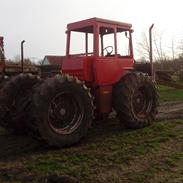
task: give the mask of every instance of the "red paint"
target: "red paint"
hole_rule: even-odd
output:
[[[131,29],[132,25],[130,24],[114,21],[96,18],[89,19],[73,23],[67,25],[67,32],[66,58],[62,64],[62,72],[69,75],[77,76],[80,80],[85,81],[87,85],[91,87],[96,92],[94,92],[97,99],[97,110],[102,113],[106,113],[111,111],[111,106],[112,86],[122,78],[128,71],[133,69],[134,60],[133,57],[132,35],[133,30]],[[73,31],[85,33],[85,53],[73,55],[70,55],[70,45],[72,44],[71,39]],[[117,51],[118,47],[117,32],[125,32],[125,31],[129,33],[129,56],[120,56]],[[114,34],[114,54],[109,56],[103,56],[103,34]],[[88,36],[89,32],[93,34],[93,53],[88,53]],[[99,50],[99,42],[101,45],[102,50]]]
[[[97,112],[100,113],[104,113],[102,114],[108,113],[112,111],[112,105],[111,107],[112,99],[112,86],[102,86],[96,89],[96,96]]]
[[[83,81],[89,82],[93,82],[94,78],[93,77],[92,63],[94,59],[93,57],[81,57],[77,56],[75,57],[71,57],[66,59],[66,61],[63,61],[62,66],[62,72],[74,76],[79,77],[77,78]]]
[[[133,59],[127,58],[123,59],[115,58],[111,58],[105,59],[107,58],[104,57],[94,60],[94,64],[95,72],[94,71],[95,82],[94,80],[95,85],[99,86],[108,85],[112,85],[119,81],[124,75],[125,74],[125,70],[129,70],[133,69]]]

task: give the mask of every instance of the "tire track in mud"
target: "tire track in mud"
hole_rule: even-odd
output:
[[[183,101],[168,101],[170,102],[165,102],[161,103],[158,109],[158,113],[156,117],[156,120],[172,119],[183,119]]]

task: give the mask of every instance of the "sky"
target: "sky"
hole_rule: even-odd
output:
[[[123,22],[132,23],[134,31],[133,35],[134,45],[134,51],[138,45],[137,43],[141,40],[142,31],[148,33],[148,29],[153,22],[155,25],[153,30],[162,30],[164,42],[167,47],[172,39],[176,40],[183,38],[183,23],[182,19],[183,15],[182,13],[183,1],[181,0],[111,0],[65,0],[0,0],[0,35],[4,37],[6,58],[11,59],[20,54],[20,42],[25,39],[25,57],[28,57],[35,61],[42,59],[46,55],[65,55],[66,36],[65,32],[67,24],[73,22],[94,17],[109,19]],[[138,55],[135,50],[135,56],[138,57]]]

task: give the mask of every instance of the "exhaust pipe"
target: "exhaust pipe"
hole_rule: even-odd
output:
[[[0,35],[0,59],[1,73],[1,74],[3,78],[5,74],[5,61],[4,46],[4,37],[1,37]]]
[[[4,51],[4,37],[1,37],[0,35],[0,59],[2,60],[0,60],[4,65],[5,60]]]
[[[149,56],[151,68],[151,76],[154,81],[154,74],[153,61],[153,57],[152,44],[152,30],[154,26],[154,24],[152,24],[149,29],[149,43],[150,49]]]
[[[21,72],[24,73],[24,46],[25,40],[22,40],[21,43]]]
[[[4,48],[4,40],[3,42],[4,38],[0,36],[0,48],[3,52]]]

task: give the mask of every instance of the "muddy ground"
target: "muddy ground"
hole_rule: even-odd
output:
[[[128,130],[123,127],[116,118],[109,119],[96,123],[89,132],[88,136],[78,144],[70,148],[58,150],[52,149],[46,149],[29,137],[15,136],[0,128],[0,183],[77,183],[152,183],[183,183],[183,102],[177,101],[175,102],[165,102],[161,103],[155,123],[150,127],[137,130]]]
[[[162,102],[159,106],[158,111],[158,115],[157,113],[156,118],[157,122],[159,120],[176,119],[183,118],[183,101],[165,101],[167,102]],[[114,111],[111,115],[110,113],[110,118],[114,118],[116,117],[116,113]]]
[[[183,118],[183,101],[170,101],[166,102],[163,102],[160,104],[158,112],[159,112],[157,116],[156,117],[157,120],[172,119],[174,119]]]

